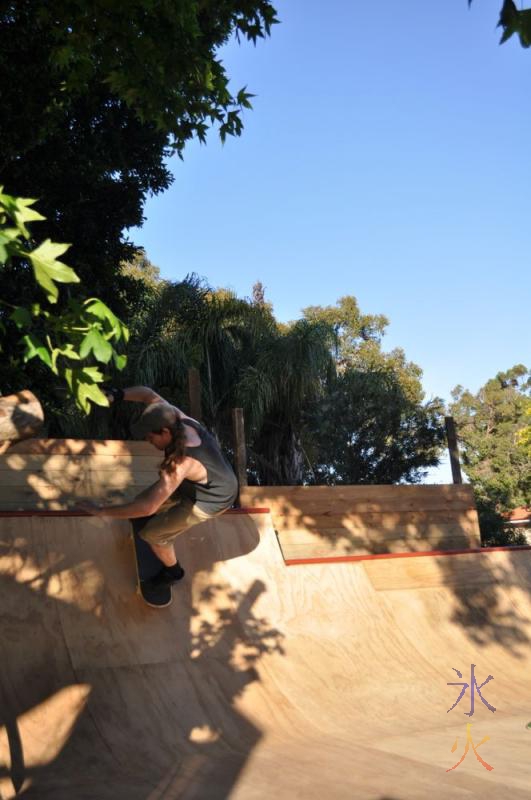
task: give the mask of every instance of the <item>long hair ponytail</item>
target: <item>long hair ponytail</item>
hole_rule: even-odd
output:
[[[186,441],[185,429],[182,420],[178,418],[174,424],[169,427],[171,435],[171,441],[165,449],[165,457],[159,469],[159,476],[164,472],[171,474],[176,470],[178,464],[181,463],[185,455]]]

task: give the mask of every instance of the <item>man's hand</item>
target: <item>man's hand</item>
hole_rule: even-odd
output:
[[[108,400],[111,405],[114,403],[118,403],[124,400],[124,390],[120,388],[112,387],[104,387],[103,391]]]
[[[77,503],[76,508],[88,514],[95,516],[104,516],[104,510],[97,504],[90,501],[84,501]]]

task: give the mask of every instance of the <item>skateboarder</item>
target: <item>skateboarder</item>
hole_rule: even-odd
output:
[[[99,517],[135,520],[135,529],[162,563],[161,569],[149,582],[154,586],[170,585],[182,577],[183,571],[177,561],[173,545],[175,538],[191,527],[219,515],[232,506],[238,491],[237,479],[231,467],[221,452],[215,439],[202,425],[168,402],[148,387],[132,387],[124,389],[109,388],[106,393],[111,402],[131,401],[144,403],[147,407],[131,430],[135,438],[147,440],[165,454],[160,468],[158,481],[143,491],[129,503],[111,506],[102,506],[91,503],[77,504],[82,510]]]

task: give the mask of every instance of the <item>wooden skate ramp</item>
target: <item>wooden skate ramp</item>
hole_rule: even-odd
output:
[[[228,514],[183,534],[175,547],[188,575],[174,590],[174,605],[163,611],[148,609],[134,592],[134,569],[127,522],[63,516],[7,516],[0,518],[0,797],[5,800],[18,796],[40,800],[257,800],[270,799],[390,800],[530,798],[531,788],[531,627],[531,553],[525,550],[383,559],[286,567],[270,513]],[[449,714],[463,687],[448,683],[470,683],[473,663],[477,682],[484,700],[497,710],[489,710],[476,690],[472,717],[470,688]],[[447,772],[464,755],[469,722],[471,739],[490,771],[478,759],[471,745],[460,766]]]

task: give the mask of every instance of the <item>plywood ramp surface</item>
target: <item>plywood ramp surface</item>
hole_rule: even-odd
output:
[[[531,556],[529,551],[285,567],[271,515],[226,515],[188,531],[176,543],[176,552],[188,575],[175,589],[173,606],[163,612],[147,608],[135,593],[129,522],[57,517],[0,518],[0,796],[5,800],[18,796],[34,800],[252,800],[304,798],[308,800],[392,800],[529,798],[531,781],[531,704]],[[471,691],[449,712],[462,688],[448,683],[471,682],[472,664],[484,699],[497,711],[491,712],[476,693],[474,714],[470,718]],[[488,771],[470,749],[460,766],[447,773],[465,751],[467,722],[471,732],[477,751],[494,769]]]

